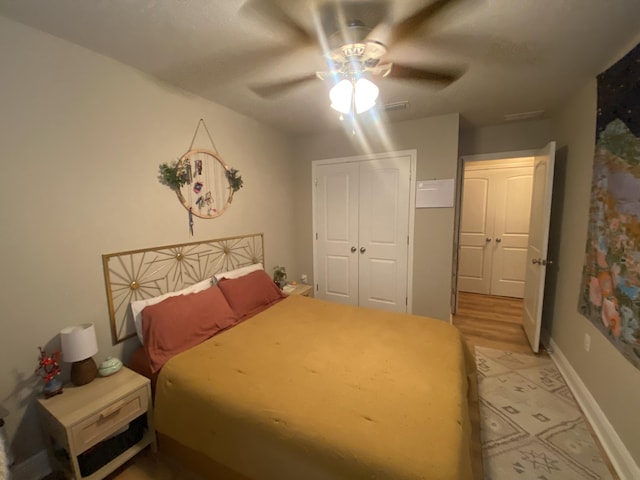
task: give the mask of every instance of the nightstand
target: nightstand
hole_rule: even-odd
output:
[[[313,289],[312,285],[304,284],[298,284],[294,286],[296,288],[292,291],[288,293],[291,295],[299,295],[303,296],[312,297],[313,295]]]
[[[37,399],[51,459],[73,479],[94,480],[103,478],[149,445],[156,450],[156,439],[152,421],[152,408],[150,380],[123,366],[117,373],[106,377],[98,377],[89,384],[81,386],[65,385],[63,393],[47,399],[43,398]]]

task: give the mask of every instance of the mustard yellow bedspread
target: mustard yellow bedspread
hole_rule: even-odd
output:
[[[474,365],[457,330],[445,322],[412,315],[397,314],[335,304],[301,296],[290,296],[257,316],[171,359],[161,370],[156,389],[155,418],[156,430],[252,479],[295,480],[332,479],[471,479],[470,428],[467,401],[467,373]]]

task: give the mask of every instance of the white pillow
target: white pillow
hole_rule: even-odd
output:
[[[142,311],[147,306],[154,305],[170,297],[200,292],[208,288],[214,284],[211,278],[208,278],[204,280],[176,292],[171,292],[155,297],[135,301],[130,304],[137,336],[143,345],[142,318]]]
[[[262,263],[257,263],[251,265],[232,270],[227,272],[215,274],[214,276],[217,282],[218,281],[223,278],[229,279],[238,278],[257,270],[264,270]]]

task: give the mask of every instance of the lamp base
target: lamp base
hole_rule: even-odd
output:
[[[71,373],[70,378],[72,383],[77,386],[81,386],[89,383],[96,378],[98,371],[97,366],[92,356],[88,358],[84,360],[73,362],[71,368]]]

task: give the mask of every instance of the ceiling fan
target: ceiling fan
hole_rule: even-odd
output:
[[[377,77],[386,77],[404,80],[418,80],[441,86],[448,86],[463,74],[463,68],[438,69],[434,68],[419,68],[395,62],[387,58],[388,51],[393,45],[407,40],[414,35],[431,19],[458,0],[432,0],[407,17],[394,24],[390,19],[390,0],[360,0],[324,1],[312,10],[315,31],[311,33],[295,20],[276,2],[270,1],[248,0],[246,4],[259,12],[270,21],[294,33],[302,44],[319,43],[323,50],[328,70],[312,72],[299,76],[271,82],[251,85],[250,89],[263,98],[274,98],[284,94],[295,88],[319,79],[329,81],[334,85],[330,93],[333,108],[345,114],[353,110],[359,113],[373,107],[379,88],[371,81]]]

